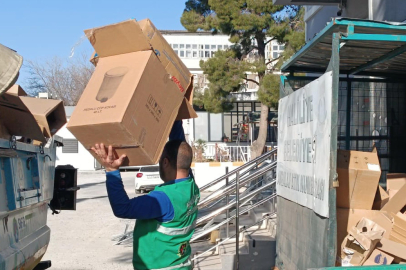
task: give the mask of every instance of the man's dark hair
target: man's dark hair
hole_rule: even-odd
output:
[[[193,154],[192,150],[190,146],[187,142],[180,140],[174,140],[167,142],[165,146],[163,151],[164,157],[166,157],[169,161],[172,167],[178,170],[189,170],[192,162]]]

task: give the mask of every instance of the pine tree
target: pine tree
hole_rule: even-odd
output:
[[[258,98],[261,103],[261,113],[258,139],[252,143],[251,157],[255,158],[261,154],[266,141],[268,125],[268,115],[269,107],[277,108],[279,97],[279,77],[271,73],[281,66],[283,60],[287,59],[304,44],[304,36],[303,9],[296,6],[281,6],[273,5],[271,0],[188,0],[180,22],[188,31],[195,32],[201,30],[210,31],[214,34],[221,33],[229,35],[230,42],[234,44],[229,50],[216,52],[213,58],[200,62],[200,66],[210,82],[209,87],[204,93],[197,91],[195,98],[196,104],[203,105],[207,111],[216,113],[227,111],[232,108],[230,93],[242,91],[242,85],[250,81],[258,85]],[[285,44],[285,52],[278,58],[265,62],[265,46],[273,40]],[[255,80],[247,78],[247,74],[256,74],[259,79]],[[250,53],[254,53],[255,57],[248,59],[247,57]]]

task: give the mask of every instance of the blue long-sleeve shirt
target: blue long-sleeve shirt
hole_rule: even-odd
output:
[[[174,216],[174,208],[169,198],[164,192],[158,191],[153,191],[146,195],[130,199],[129,198],[125,190],[119,170],[110,172],[106,172],[106,186],[109,200],[114,214],[119,218],[136,219],[156,219],[161,222],[167,222],[172,220]],[[168,140],[185,140],[185,137],[182,125],[182,121],[175,121]],[[186,180],[187,178],[183,179],[178,179],[165,183],[165,185],[174,184]]]

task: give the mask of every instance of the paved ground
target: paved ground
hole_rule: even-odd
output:
[[[50,210],[48,216],[48,225],[51,229],[51,241],[47,252],[42,260],[52,260],[52,265],[51,270],[117,270],[132,269],[132,247],[128,247],[120,245],[115,245],[111,238],[116,235],[123,233],[127,223],[131,224],[131,231],[135,221],[116,218],[113,214],[108,199],[105,184],[105,176],[104,172],[83,172],[78,174],[78,184],[81,188],[77,194],[77,211],[63,211],[57,215],[52,215]],[[135,195],[134,188],[134,181],[136,172],[121,172],[125,188],[130,198],[143,195]],[[207,250],[211,245],[204,241],[192,244],[193,250]],[[204,193],[200,195],[203,198],[210,193]]]
[[[80,270],[84,269],[88,270],[101,270],[132,269],[132,247],[114,246],[111,240],[112,236],[123,232],[127,221],[116,218],[113,214],[108,201],[105,185],[105,177],[104,173],[78,173],[78,185],[82,188],[78,191],[77,202],[77,211],[63,211],[58,215],[52,215],[49,211],[48,220],[48,225],[51,229],[51,241],[47,252],[43,259],[52,261],[52,270]],[[129,196],[134,198],[134,184],[135,172],[126,172],[122,174],[125,187]]]

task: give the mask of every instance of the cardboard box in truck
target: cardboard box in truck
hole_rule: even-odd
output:
[[[5,129],[7,129],[7,133],[11,135],[21,136],[44,143],[46,142],[46,138],[49,138],[57,132],[66,122],[66,116],[62,101],[58,100],[40,99],[29,97],[27,97],[25,91],[18,85],[13,85],[7,92],[3,94],[0,100],[0,118]]]

